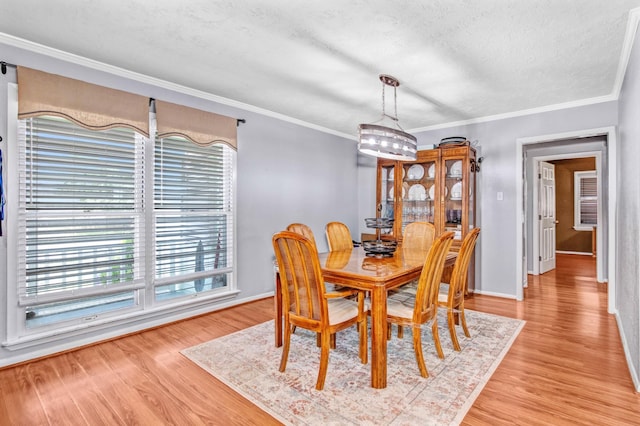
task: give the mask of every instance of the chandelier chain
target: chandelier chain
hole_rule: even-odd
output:
[[[386,112],[385,90],[387,84],[383,82],[382,89],[382,113],[383,117],[386,116],[397,122],[399,121],[398,117],[397,108],[397,93],[396,86],[393,86],[394,94],[394,116],[387,115]]]

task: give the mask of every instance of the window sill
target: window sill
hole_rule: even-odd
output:
[[[573,226],[573,229],[576,231],[588,231],[590,232],[595,230],[596,226],[594,225],[590,225],[588,226]]]
[[[115,317],[97,319],[89,324],[79,324],[62,329],[52,330],[45,332],[23,336],[3,342],[0,345],[10,351],[21,350],[41,345],[53,346],[70,338],[82,340],[80,345],[88,343],[85,339],[93,340],[97,336],[97,341],[120,336],[125,334],[190,317],[220,309],[225,306],[218,306],[212,307],[211,301],[220,302],[235,298],[241,291],[235,290],[230,291],[192,300],[185,302],[169,304],[146,310],[132,312]]]

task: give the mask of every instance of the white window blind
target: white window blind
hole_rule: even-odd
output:
[[[589,171],[585,172],[574,172],[574,228],[577,230],[592,230],[593,226],[597,225],[597,208],[598,204],[597,181],[597,176],[595,171]]]
[[[232,150],[225,145],[200,146],[180,138],[163,138],[156,141],[155,150],[154,202],[156,254],[155,259],[156,297],[162,299],[228,286],[228,275],[232,269],[233,189]]]
[[[112,293],[143,286],[141,267],[143,260],[144,234],[140,225],[143,218],[140,203],[142,192],[143,137],[131,130],[119,128],[102,131],[87,130],[63,119],[51,117],[37,117],[19,121],[20,205],[18,222],[19,244],[19,297],[21,305],[70,300],[92,295]]]
[[[178,299],[187,300],[200,293],[226,295],[233,282],[233,268],[235,151],[226,144],[201,146],[175,136],[152,141],[128,128],[101,130],[86,129],[61,117],[39,116],[18,120],[18,216],[15,220],[17,236],[17,312],[26,315],[23,332],[58,329],[108,315],[114,319],[133,311],[140,311]]]

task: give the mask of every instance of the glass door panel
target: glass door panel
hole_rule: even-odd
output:
[[[422,161],[424,162],[405,164],[403,166],[403,181],[402,185],[403,189],[402,206],[402,233],[407,224],[420,221],[426,221],[434,223],[434,202],[437,197],[435,182],[436,176],[436,165],[435,161]]]
[[[462,240],[463,199],[465,200],[463,177],[463,158],[453,158],[445,160],[444,165],[445,167],[444,172],[445,178],[444,182],[445,212],[444,211],[445,231],[454,231],[454,240]]]
[[[377,217],[394,219],[395,183],[395,165],[383,165],[380,170],[381,176],[380,181],[380,185],[378,197],[380,201],[378,208]],[[384,235],[393,236],[393,229],[380,229],[380,235]]]

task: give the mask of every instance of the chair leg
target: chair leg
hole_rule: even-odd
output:
[[[465,308],[461,307],[459,313],[460,321],[462,325],[463,330],[466,337],[471,337],[469,331],[467,327],[466,321],[464,313],[464,309]]]
[[[397,336],[400,339],[404,338],[403,337],[403,327],[402,325],[398,325]]]
[[[432,331],[434,342],[438,355],[438,357],[442,359],[444,358],[444,354],[442,349],[438,331],[437,324],[437,320],[438,319],[434,318],[432,327]]]
[[[447,318],[448,326],[454,350],[456,351],[460,351],[461,350],[457,337],[455,327],[455,314],[452,309],[448,309],[447,312]]]
[[[421,376],[426,378],[429,377],[428,371],[425,364],[423,355],[421,337],[421,331],[420,327],[413,327],[413,342],[415,355],[416,359],[420,372]]]
[[[321,351],[320,366],[317,380],[316,385],[316,390],[322,390],[324,385],[325,380],[327,371],[329,355],[330,347],[330,334],[327,332],[323,332],[321,335]]]
[[[288,358],[292,329],[295,327],[291,327],[287,320],[285,319],[284,335],[284,339],[282,352],[280,365],[279,369],[280,373],[285,371]]]

